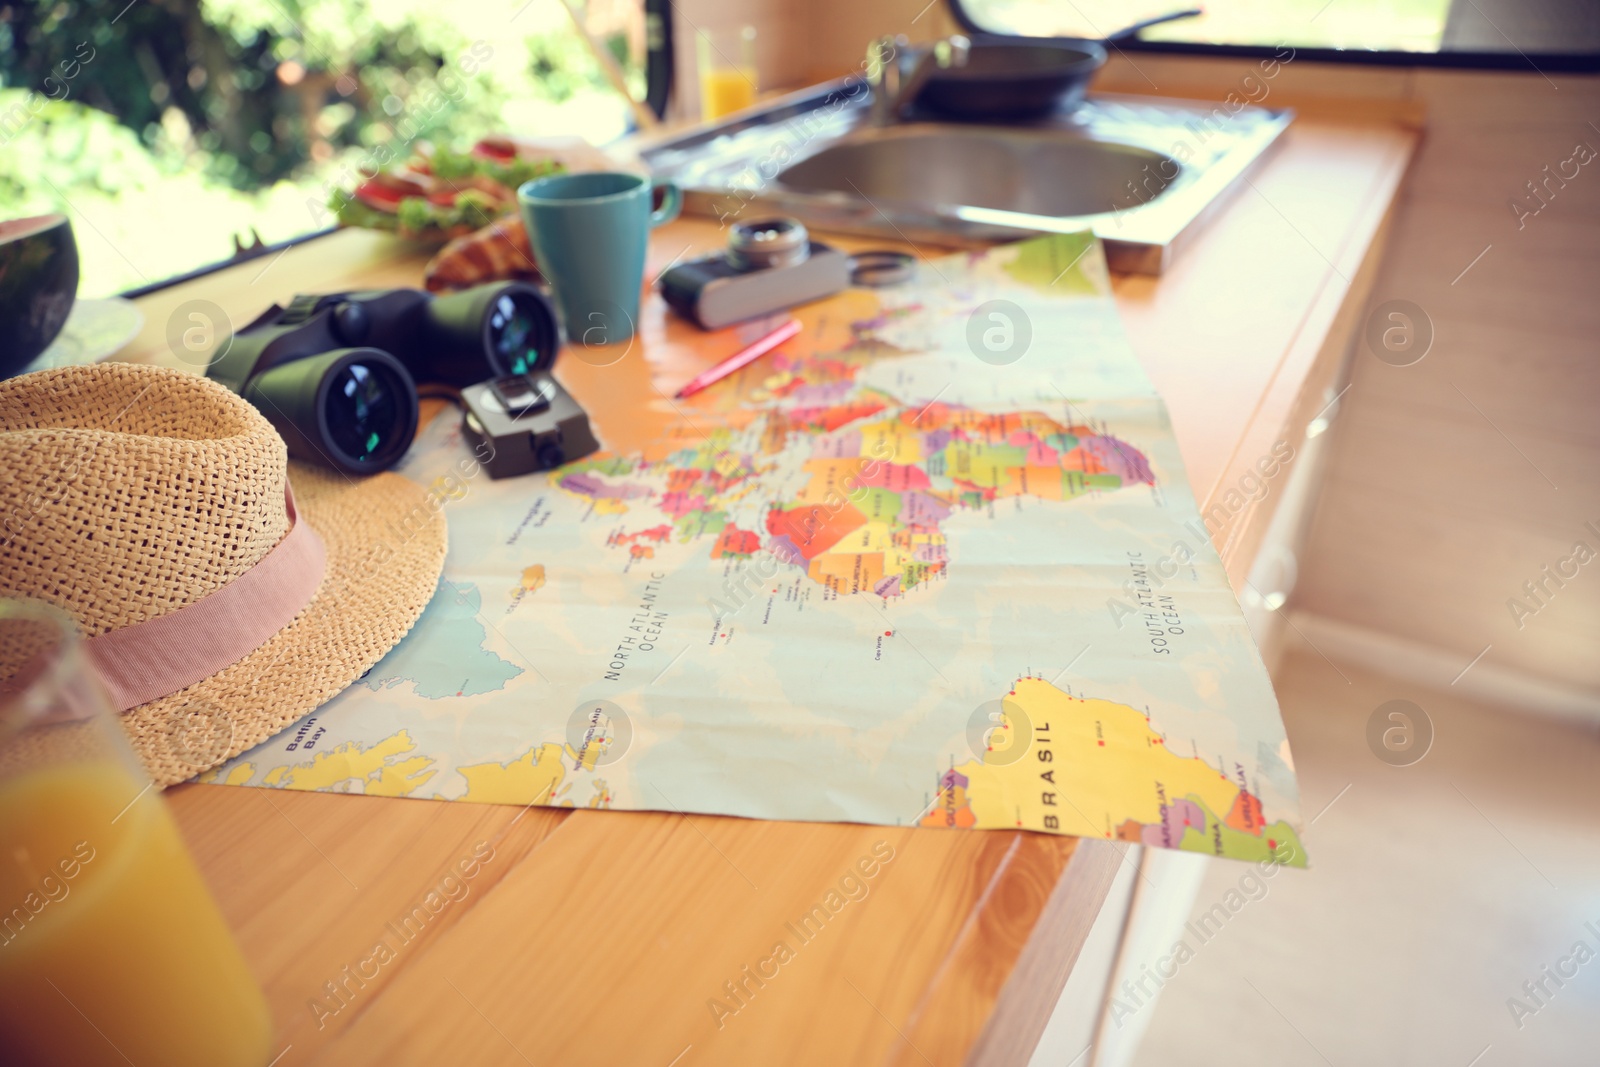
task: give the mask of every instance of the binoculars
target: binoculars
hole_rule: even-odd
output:
[[[391,468],[405,455],[418,428],[418,381],[456,388],[520,374],[547,378],[560,346],[561,330],[550,304],[539,290],[523,282],[503,282],[436,297],[420,290],[400,289],[297,296],[285,308],[275,305],[226,341],[208,366],[207,375],[252,403],[278,429],[292,456],[350,474],[370,474]]]

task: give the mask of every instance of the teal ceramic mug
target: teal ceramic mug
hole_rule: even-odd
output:
[[[518,190],[519,205],[540,272],[549,280],[562,313],[568,342],[584,348],[614,344],[633,337],[638,320],[649,229],[675,219],[681,206],[681,190],[671,182],[623,172],[591,172],[552,175],[525,183]],[[652,211],[653,190],[664,190],[663,207]]]

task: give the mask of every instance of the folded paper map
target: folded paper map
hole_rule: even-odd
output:
[[[451,547],[439,593],[411,634],[359,683],[287,731],[204,776],[227,784],[491,802],[976,829],[1020,828],[1303,865],[1297,783],[1274,693],[1189,489],[1165,409],[1133,357],[1117,317],[1098,245],[1078,234],[922,263],[912,284],[850,292],[802,310],[803,334],[744,371],[682,404],[662,400],[664,434],[637,454],[601,453],[547,474],[494,482],[481,472],[448,414],[424,432],[402,472],[431,486],[449,520]]]

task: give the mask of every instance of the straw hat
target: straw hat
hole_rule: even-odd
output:
[[[76,619],[135,748],[156,782],[163,786],[194,776],[263,741],[360,678],[409,631],[436,589],[447,545],[444,516],[424,488],[388,472],[357,480],[288,462],[279,433],[250,404],[206,378],[168,369],[113,363],[47,370],[0,382],[0,595],[35,598],[55,605]]]

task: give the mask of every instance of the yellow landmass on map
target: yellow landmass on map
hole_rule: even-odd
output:
[[[904,548],[914,549],[923,546],[933,547],[946,545],[947,539],[944,534],[936,527],[918,527],[916,528],[906,528],[896,531],[894,538],[896,544]]]
[[[393,796],[408,796],[434,775],[431,757],[418,756],[396,762],[397,758],[415,750],[416,746],[405,729],[366,748],[362,748],[357,742],[349,742],[317,755],[310,762],[273,768],[263,779],[262,785],[302,790],[325,790],[352,780],[360,781],[362,792],[374,795]]]
[[[1111,837],[1127,819],[1150,825],[1161,821],[1163,802],[1194,796],[1216,812],[1228,813],[1241,787],[1200,758],[1171,753],[1144,713],[1114,701],[1076,698],[1040,679],[1022,679],[1004,699],[1001,725],[991,732],[986,758],[954,766],[954,773],[966,779],[966,785],[952,784],[924,820],[929,825],[1048,828],[1076,836]],[[1027,746],[1020,759],[1010,757],[1013,745]]]
[[[433,758],[425,756],[418,756],[386,765],[379,770],[377,779],[367,781],[364,788],[365,795],[390,796],[408,796],[436,773],[432,768]]]
[[[575,749],[570,743],[563,746],[565,754],[584,770],[593,772],[599,758],[611,743],[611,738],[602,734],[589,741],[580,749]]]
[[[214,768],[198,776],[197,781],[206,784],[243,785],[254,775],[256,769],[253,763],[246,762],[231,769],[224,775],[221,767]]]
[[[910,465],[923,462],[925,458],[922,452],[922,433],[917,427],[898,418],[887,418],[861,427],[861,455],[881,461],[904,465]]]
[[[489,763],[466,766],[458,768],[467,782],[466,800],[487,803],[549,803],[565,775],[563,762],[564,746],[557,743],[545,743],[531,749],[521,757],[508,763]]]

